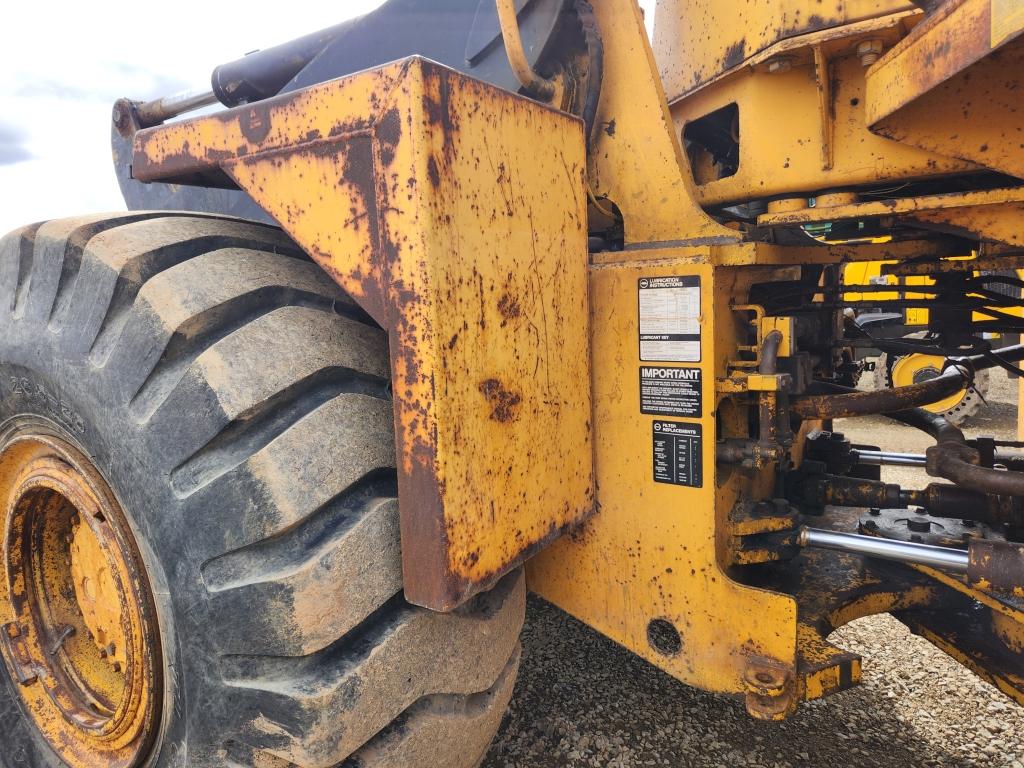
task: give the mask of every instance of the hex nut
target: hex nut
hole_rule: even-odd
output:
[[[875,38],[871,39],[863,40],[857,44],[856,54],[860,57],[861,62],[864,67],[870,67],[878,61],[884,49],[884,42],[880,39]]]

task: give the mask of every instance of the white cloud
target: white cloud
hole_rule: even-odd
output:
[[[53,0],[44,2],[6,4],[0,39],[0,234],[28,222],[95,211],[124,209],[109,155],[110,108],[116,98],[150,99],[188,88],[206,88],[212,68],[255,49],[267,47],[337,23],[376,7],[382,0],[294,0],[286,4],[223,3],[206,0],[176,0],[172,4],[115,2],[111,0]],[[649,28],[653,19],[653,0],[643,0]]]

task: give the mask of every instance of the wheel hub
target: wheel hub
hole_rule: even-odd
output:
[[[0,594],[0,647],[5,665],[17,687],[27,716],[62,760],[73,768],[128,768],[139,764],[149,751],[159,718],[161,656],[153,601],[139,552],[123,511],[97,470],[71,445],[54,436],[19,433],[0,442],[0,512],[3,524],[3,564]]]
[[[914,354],[901,357],[894,363],[891,374],[893,387],[898,387],[922,383],[932,379],[941,374],[945,362],[944,358],[939,356],[920,354]],[[964,399],[968,390],[964,389],[934,403],[928,404],[925,408],[930,412],[942,414],[957,406]]]

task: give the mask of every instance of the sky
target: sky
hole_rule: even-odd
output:
[[[207,89],[212,68],[253,50],[268,47],[332,25],[378,7],[382,0],[292,0],[286,4],[221,2],[214,0],[175,0],[167,5],[155,2],[131,6],[120,0],[40,0],[7,4],[0,36],[0,234],[30,222],[85,213],[124,210],[112,167],[109,136],[111,107],[118,97],[147,100],[189,89]],[[655,0],[641,0],[650,27]]]

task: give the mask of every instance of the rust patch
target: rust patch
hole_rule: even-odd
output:
[[[723,61],[725,71],[729,70],[741,64],[746,58],[746,40],[744,38],[739,40],[725,50]]]
[[[381,160],[384,166],[390,166],[394,159],[395,150],[401,138],[401,116],[397,108],[391,108],[381,119],[376,127],[375,135],[380,143],[380,152]]]
[[[968,579],[972,584],[988,585],[994,590],[1024,597],[1024,544],[984,540],[972,540],[969,547]]]
[[[498,422],[505,423],[515,420],[522,399],[520,395],[505,388],[501,381],[492,378],[481,382],[478,389],[492,407],[491,419]]]
[[[501,324],[502,328],[506,326],[508,322],[512,321],[518,318],[522,315],[522,308],[517,298],[505,292],[498,302],[498,309],[504,319]]]
[[[436,160],[432,155],[428,161],[428,173],[431,183],[434,188],[438,188],[441,183],[440,171]]]

